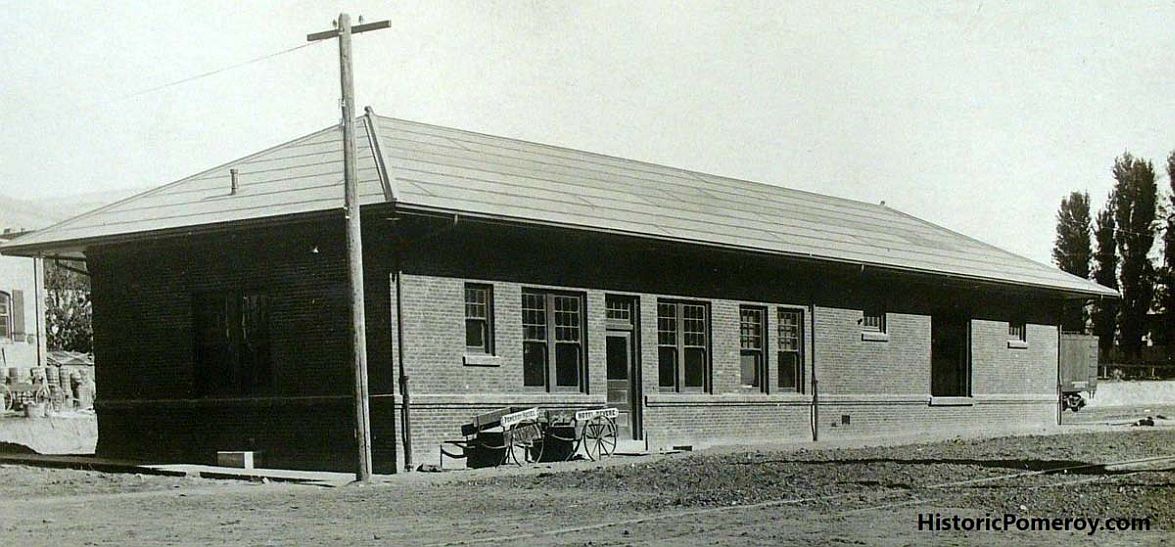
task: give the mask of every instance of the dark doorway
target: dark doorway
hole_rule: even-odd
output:
[[[932,317],[931,378],[931,396],[941,396],[965,397],[970,396],[970,381],[969,320],[963,315],[956,313],[937,314]]]
[[[637,307],[635,298],[609,295],[606,298],[607,318],[606,355],[607,367],[607,402],[609,406],[616,407],[621,415],[617,418],[618,436],[625,439],[640,439],[640,417],[639,368],[637,364]]]

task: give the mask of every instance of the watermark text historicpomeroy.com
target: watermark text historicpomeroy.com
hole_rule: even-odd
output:
[[[998,515],[986,514],[979,516],[946,515],[939,513],[919,513],[917,517],[917,530],[922,531],[964,531],[987,532],[1024,531],[1064,531],[1083,532],[1091,536],[1100,531],[1118,532],[1123,531],[1149,531],[1151,527],[1150,517],[1110,517],[1106,518],[1084,517],[1049,517],[1025,516],[1009,513]]]

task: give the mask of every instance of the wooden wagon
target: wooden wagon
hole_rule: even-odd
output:
[[[617,442],[617,427],[615,421],[619,413],[617,408],[603,408],[582,410],[571,413],[543,410],[536,407],[526,408],[506,407],[473,417],[461,427],[462,438],[442,442],[438,465],[443,468],[444,458],[466,459],[467,467],[476,468],[508,464],[521,465],[536,462],[569,461],[582,452],[586,458],[595,461],[614,454]]]

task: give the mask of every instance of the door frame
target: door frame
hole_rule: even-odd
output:
[[[931,360],[930,391],[931,396],[948,397],[972,397],[974,377],[972,347],[972,321],[969,315],[956,310],[949,310],[931,316],[931,342],[930,346]],[[941,325],[945,322],[951,329],[957,329],[956,334],[960,336],[960,343],[959,354],[954,358],[956,365],[961,365],[965,373],[961,376],[963,395],[934,395],[935,345],[935,326],[936,320]]]
[[[634,441],[644,439],[643,418],[643,411],[644,401],[641,357],[640,298],[635,295],[617,294],[607,293],[604,299],[619,299],[631,303],[631,321],[627,323],[606,319],[606,336],[614,332],[618,334],[622,333],[628,336],[629,342],[629,385],[628,389],[631,437]],[[607,363],[605,363],[605,384],[607,381]]]

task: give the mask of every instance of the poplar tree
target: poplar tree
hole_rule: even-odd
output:
[[[1153,166],[1149,161],[1134,157],[1127,152],[1115,161],[1113,172],[1116,183],[1114,213],[1117,228],[1115,237],[1121,262],[1120,280],[1122,300],[1119,321],[1119,346],[1128,358],[1138,358],[1147,329],[1147,315],[1153,305],[1155,269],[1148,255],[1153,245],[1155,235],[1156,197],[1157,188]]]
[[[1099,284],[1115,290],[1118,290],[1117,273],[1117,256],[1115,234],[1114,195],[1112,191],[1103,208],[1097,215],[1094,234],[1096,245],[1094,260],[1093,280]],[[1118,300],[1111,298],[1100,298],[1093,302],[1091,317],[1093,335],[1099,336],[1099,350],[1104,359],[1113,347],[1117,328]]]
[[[1164,319],[1160,323],[1159,335],[1160,341],[1166,344],[1170,351],[1175,351],[1175,307],[1175,150],[1167,157],[1167,172],[1170,189],[1166,206],[1166,219],[1163,238],[1163,255],[1164,261],[1161,270],[1160,283],[1157,306]]]
[[[1064,271],[1087,280],[1090,274],[1091,246],[1091,225],[1089,197],[1087,193],[1073,192],[1067,197],[1062,199],[1057,215],[1056,237],[1052,255],[1057,267]],[[1062,320],[1062,329],[1067,332],[1086,332],[1087,313],[1083,301],[1075,300],[1066,303]]]

